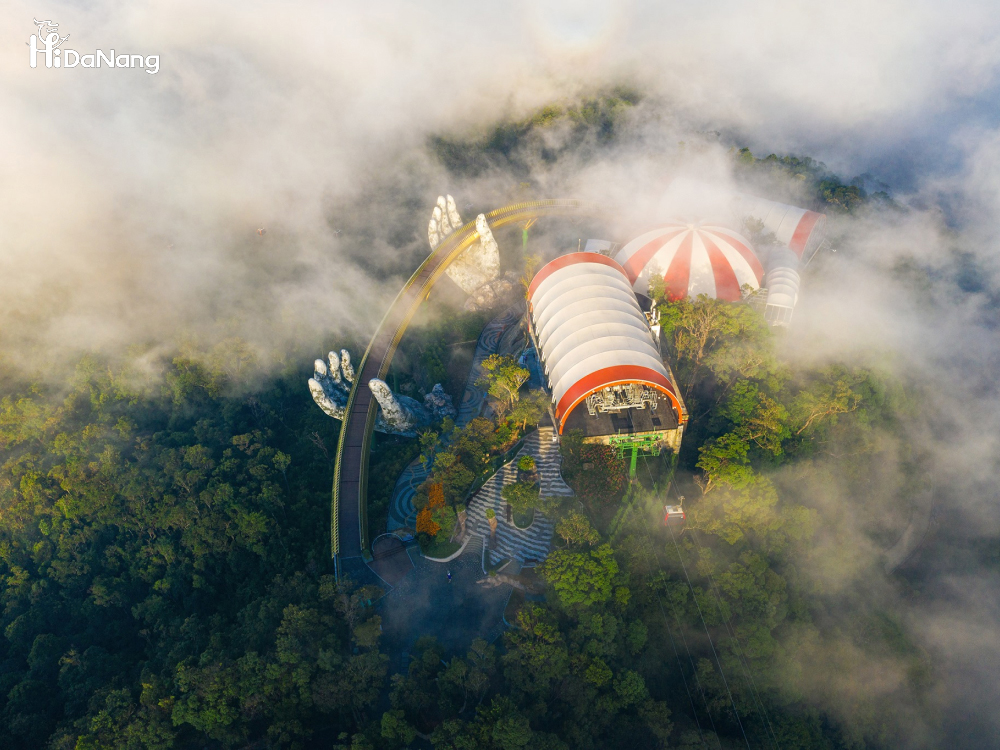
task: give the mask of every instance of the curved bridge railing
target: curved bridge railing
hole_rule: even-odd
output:
[[[368,546],[367,511],[367,476],[372,434],[377,413],[377,403],[367,385],[371,378],[385,379],[396,350],[411,320],[449,264],[479,239],[474,220],[452,233],[423,261],[403,287],[382,319],[359,364],[346,408],[337,448],[332,496],[331,521],[331,550],[333,557],[359,557]],[[586,205],[576,200],[544,200],[513,204],[487,213],[486,218],[491,228],[547,216],[574,214]]]

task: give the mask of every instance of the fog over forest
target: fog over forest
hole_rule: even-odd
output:
[[[817,510],[824,522],[813,544],[794,553],[797,573],[823,594],[831,637],[789,645],[781,665],[805,701],[847,725],[871,702],[888,711],[897,746],[987,748],[1000,736],[1000,597],[1000,513],[995,480],[1000,452],[1000,337],[1000,16],[991,2],[846,2],[809,6],[787,0],[704,3],[605,2],[444,3],[26,3],[16,0],[0,10],[0,388],[37,381],[53,395],[67,392],[85,355],[129,369],[143,387],[155,388],[178,351],[194,359],[238,339],[258,366],[254,380],[297,368],[341,344],[362,348],[398,290],[427,253],[426,222],[438,194],[454,194],[465,218],[523,198],[578,198],[602,205],[621,238],[661,217],[664,196],[678,177],[705,182],[707,202],[739,185],[790,201],[806,200],[803,186],[787,173],[739,172],[737,154],[810,157],[869,195],[885,193],[881,208],[828,214],[830,245],[808,270],[794,324],[776,346],[785,362],[809,368],[844,361],[886,372],[906,395],[899,430],[874,435],[876,460],[858,459],[858,477],[842,478],[850,455],[781,467],[773,478],[782,495]],[[448,144],[485,143],[506,125],[527,122],[546,107],[570,108],[625,90],[637,102],[619,114],[614,139],[576,138],[567,122],[535,132],[465,173],[448,167]],[[58,23],[69,47],[160,55],[159,71],[28,68],[25,41],[44,17]],[[893,611],[929,668],[918,692],[908,688],[912,654],[873,661],[849,631],[856,612]],[[933,492],[932,528],[915,558],[888,575],[880,557],[909,520],[911,505],[897,498]],[[545,252],[565,250],[540,231]]]

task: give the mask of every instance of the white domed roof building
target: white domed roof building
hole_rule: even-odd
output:
[[[555,258],[536,273],[527,291],[530,330],[552,401],[552,415],[560,435],[567,429],[582,429],[586,438],[605,442],[609,436],[648,434],[677,449],[687,416],[674,377],[660,355],[659,345],[633,291],[631,278],[615,260],[593,252],[577,252]]]
[[[710,297],[728,301],[741,300],[741,286],[748,285],[753,289],[759,289],[763,278],[763,269],[748,240],[736,232],[725,227],[675,223],[667,224],[642,234],[626,244],[615,254],[615,260],[623,267],[635,293],[648,296],[651,277],[660,276],[664,279],[667,295],[672,300],[704,294]]]

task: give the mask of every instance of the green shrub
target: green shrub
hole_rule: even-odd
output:
[[[450,538],[455,528],[457,516],[454,508],[450,506],[444,506],[433,510],[431,515],[432,519],[440,528],[435,537],[440,540],[446,540]]]
[[[577,447],[570,459],[564,462],[564,476],[567,482],[583,500],[607,503],[620,499],[626,485],[626,461],[618,455],[617,451],[609,446],[593,444],[584,444]]]
[[[501,496],[511,507],[515,513],[523,514],[530,509],[537,507],[539,496],[539,490],[535,485],[523,482],[515,482],[504,487],[501,492]]]

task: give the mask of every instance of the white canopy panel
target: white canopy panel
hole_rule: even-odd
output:
[[[684,416],[658,348],[632,289],[632,280],[617,262],[603,255],[583,252],[561,256],[540,269],[529,286],[528,299],[532,327],[548,377],[560,433],[572,409],[591,394],[611,385],[639,383],[655,388],[669,397],[682,421]]]
[[[603,312],[598,311],[579,318],[594,316],[590,323],[586,325],[581,319],[579,327],[574,325],[572,330],[560,337],[559,342],[550,347],[550,359],[559,360],[567,353],[592,339],[600,339],[612,336],[620,336],[641,334],[646,328],[645,324],[632,317],[625,320],[607,320]]]

